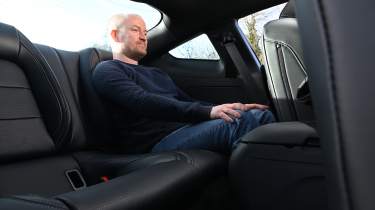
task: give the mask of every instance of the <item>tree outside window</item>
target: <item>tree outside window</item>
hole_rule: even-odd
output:
[[[286,4],[281,4],[255,13],[242,18],[238,20],[240,28],[245,35],[258,58],[261,64],[264,64],[264,57],[263,55],[261,39],[263,34],[263,26],[268,22],[272,20],[278,19],[281,12],[285,5]]]

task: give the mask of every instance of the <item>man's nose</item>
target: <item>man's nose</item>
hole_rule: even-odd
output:
[[[146,41],[147,38],[145,34],[142,33],[141,32],[139,37],[142,41]]]

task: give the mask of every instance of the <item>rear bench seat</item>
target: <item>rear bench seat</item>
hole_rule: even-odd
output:
[[[96,50],[89,49],[80,53],[61,51],[45,46],[38,45],[38,50],[31,42],[12,26],[0,23],[0,175],[0,209],[153,209],[164,209],[178,206],[183,209],[189,195],[204,187],[211,180],[223,173],[226,165],[222,156],[206,151],[180,151],[157,154],[126,155],[92,150],[93,146],[109,144],[113,142],[106,127],[100,130],[96,129],[97,123],[106,122],[105,110],[98,99],[93,96],[87,84],[91,71],[100,60]],[[80,71],[85,78],[80,78]],[[94,112],[99,113],[100,120]],[[97,121],[91,121],[96,116]]]

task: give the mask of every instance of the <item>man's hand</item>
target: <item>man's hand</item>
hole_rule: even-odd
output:
[[[227,122],[233,122],[233,119],[241,117],[241,113],[238,111],[247,111],[251,109],[267,109],[268,107],[269,106],[258,104],[247,104],[237,103],[234,103],[230,104],[224,104],[216,106],[213,107],[210,114],[210,118],[213,119],[220,119],[220,118],[226,121]]]

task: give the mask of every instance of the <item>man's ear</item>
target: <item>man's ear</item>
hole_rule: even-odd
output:
[[[113,29],[114,30],[111,30],[110,34],[112,39],[116,42],[119,42],[117,36],[117,30]]]

